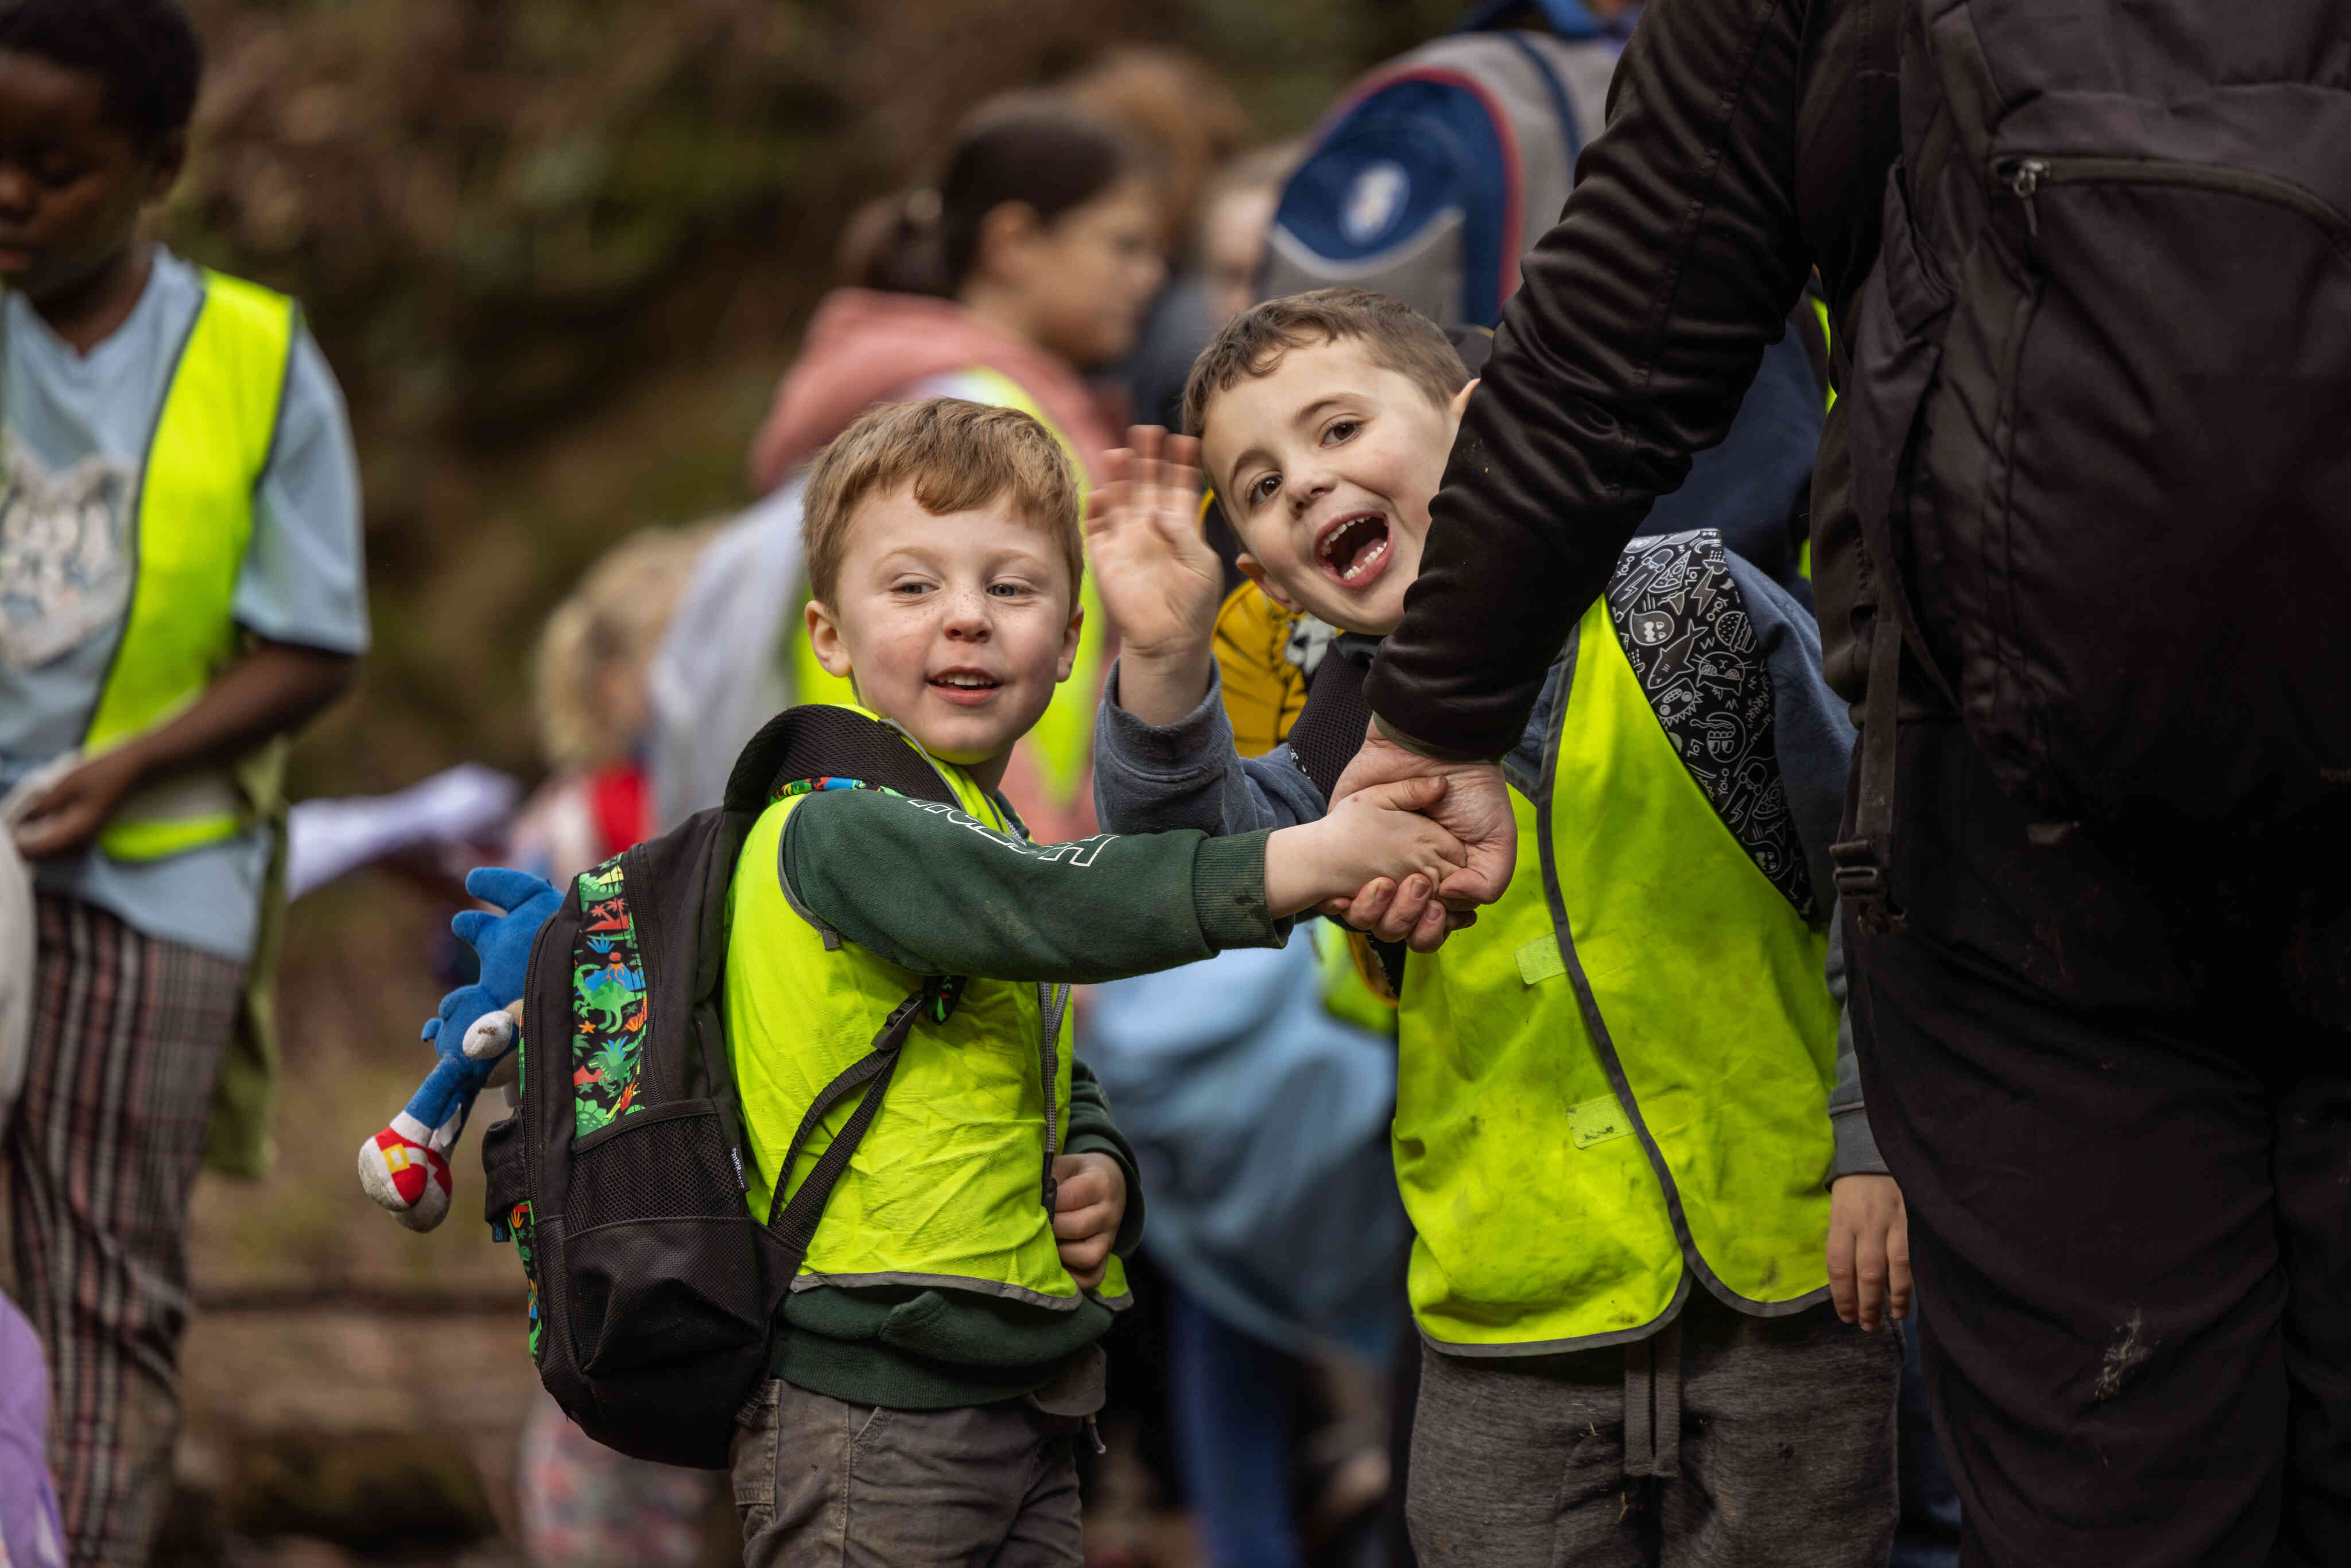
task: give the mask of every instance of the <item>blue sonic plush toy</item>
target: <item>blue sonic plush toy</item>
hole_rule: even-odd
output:
[[[360,1146],[358,1162],[360,1179],[369,1195],[413,1231],[429,1231],[447,1215],[453,1192],[447,1157],[483,1085],[513,1046],[531,946],[540,926],[560,906],[562,894],[542,879],[511,868],[482,867],[467,874],[466,892],[506,913],[468,910],[455,916],[451,927],[480,957],[480,978],[446,995],[422,1033],[440,1060],[401,1113]]]

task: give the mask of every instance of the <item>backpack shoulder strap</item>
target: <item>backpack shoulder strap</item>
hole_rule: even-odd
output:
[[[960,804],[951,786],[932,762],[904,733],[883,721],[840,706],[811,704],[789,708],[764,726],[740,754],[727,782],[723,802],[727,810],[758,812],[796,783],[828,780],[887,790],[908,798],[951,805]]]
[[[741,753],[729,777],[724,804],[728,812],[755,813],[799,788],[868,788],[935,803],[960,806],[956,792],[935,765],[902,731],[877,718],[840,706],[813,704],[789,708],[766,724]],[[929,977],[888,1014],[868,1050],[818,1092],[795,1131],[778,1166],[768,1227],[784,1249],[787,1278],[799,1268],[834,1187],[881,1108],[903,1047],[920,1018],[945,1022],[967,987],[963,977]],[[854,1112],[787,1202],[787,1182],[808,1136],[836,1106],[861,1088],[864,1092]]]
[[[1285,737],[1297,762],[1327,800],[1339,778],[1362,746],[1373,715],[1363,691],[1367,671],[1333,646],[1319,662],[1310,683],[1306,704]]]
[[[952,1006],[953,992],[960,988],[961,981],[936,976],[903,1000],[885,1019],[867,1054],[853,1061],[819,1092],[792,1136],[779,1163],[768,1226],[786,1252],[789,1274],[798,1273],[832,1191],[878,1113],[912,1027],[926,1012],[936,1014]],[[786,1200],[786,1184],[807,1138],[838,1103],[862,1086],[866,1092],[841,1131],[829,1144],[798,1189]]]
[[[1715,812],[1762,873],[1796,911],[1812,920],[1820,915],[1805,858],[1788,805],[1777,752],[1774,685],[1718,531],[1703,529],[1632,540],[1621,556],[1605,594],[1607,609],[1624,654],[1661,727]]]

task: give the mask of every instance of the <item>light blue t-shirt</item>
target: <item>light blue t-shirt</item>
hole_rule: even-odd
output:
[[[82,741],[121,632],[133,584],[129,518],[176,360],[203,298],[196,268],[158,246],[148,287],[124,323],[86,355],[75,352],[19,295],[0,298],[0,791]],[[256,492],[253,536],[233,595],[236,623],[263,638],[348,654],[367,644],[357,465],[340,390],[313,339],[298,331],[270,455]],[[143,863],[119,862],[94,849],[39,863],[37,885],[100,905],[145,934],[243,962],[251,956],[268,847],[259,828],[237,839]]]

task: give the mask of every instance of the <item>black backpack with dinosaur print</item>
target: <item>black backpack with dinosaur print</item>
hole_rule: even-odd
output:
[[[960,988],[953,980],[933,980],[881,1019],[872,1051],[827,1086],[807,1112],[790,1145],[795,1154],[831,1109],[863,1088],[859,1106],[786,1203],[786,1180],[764,1225],[747,1209],[746,1134],[726,1039],[722,988],[730,878],[749,827],[772,801],[819,788],[873,788],[954,805],[951,790],[924,757],[890,727],[841,707],[806,706],[772,719],[740,754],[721,804],[580,875],[535,940],[525,991],[519,1106],[484,1136],[487,1218],[497,1238],[515,1241],[531,1289],[530,1346],[544,1385],[566,1413],[596,1441],[632,1457],[706,1469],[726,1468],[737,1414],[765,1377],[777,1310],[806,1252],[831,1192],[878,1110],[919,1009],[944,1019]]]

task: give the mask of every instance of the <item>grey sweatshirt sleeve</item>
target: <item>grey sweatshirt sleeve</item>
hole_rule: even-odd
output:
[[[881,957],[918,973],[1088,984],[1195,962],[1233,946],[1280,946],[1287,926],[1271,919],[1265,900],[1263,832],[1214,839],[1193,831],[1129,836],[1101,834],[1066,844],[1036,845],[994,831],[950,808],[874,790],[851,789],[819,794],[799,802],[786,827],[779,856],[787,897],[828,928]]]
[[[1747,610],[1755,639],[1764,654],[1773,691],[1775,745],[1792,818],[1817,899],[1829,910],[1828,985],[1839,1012],[1835,1084],[1828,1103],[1835,1140],[1831,1176],[1886,1173],[1866,1118],[1855,1055],[1841,925],[1834,904],[1834,867],[1828,852],[1841,824],[1845,787],[1855,733],[1844,703],[1828,688],[1823,674],[1815,619],[1762,571],[1734,554],[1726,559]]]
[[[1322,796],[1284,745],[1260,758],[1239,758],[1222,702],[1221,677],[1212,662],[1208,687],[1198,706],[1176,723],[1163,727],[1146,725],[1119,706],[1119,670],[1113,665],[1096,726],[1094,780],[1098,820],[1105,828],[1121,832],[1156,832],[1187,829],[1219,836],[1290,826],[1320,819],[1328,810]]]

